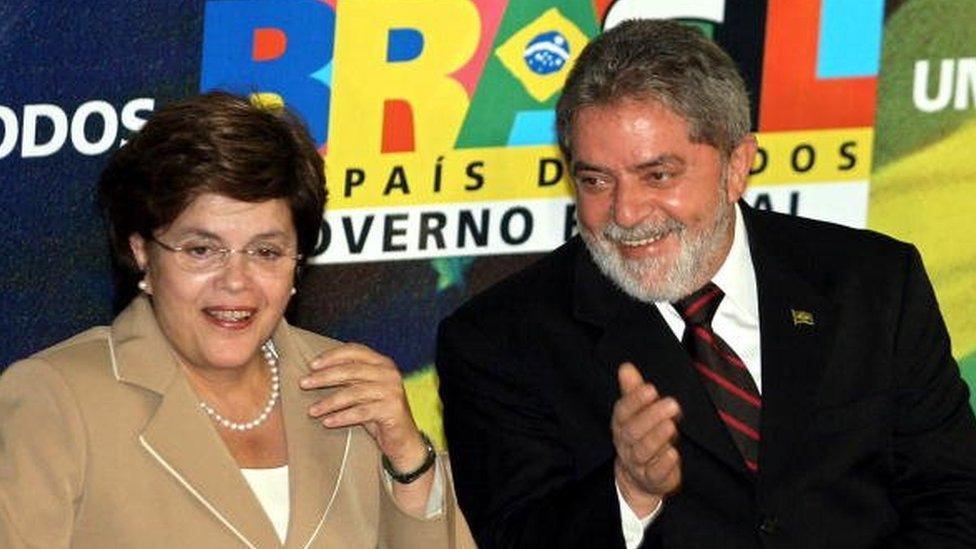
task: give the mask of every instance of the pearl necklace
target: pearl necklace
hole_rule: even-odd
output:
[[[246,431],[254,429],[265,422],[278,401],[280,384],[279,382],[278,355],[272,342],[268,341],[261,347],[264,358],[270,369],[271,382],[268,401],[257,418],[247,422],[240,423],[232,421],[224,417],[211,406],[200,400],[199,407],[220,426],[233,431]]]

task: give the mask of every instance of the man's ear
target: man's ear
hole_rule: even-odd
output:
[[[143,272],[147,271],[148,265],[148,254],[146,245],[146,241],[139,233],[134,233],[130,235],[129,240],[130,249],[136,262],[138,269]]]
[[[727,186],[726,190],[728,202],[733,203],[739,200],[746,190],[749,174],[756,156],[758,148],[758,143],[754,135],[750,133],[735,147],[730,156],[726,169]]]

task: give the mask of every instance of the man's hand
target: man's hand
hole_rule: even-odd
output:
[[[678,433],[676,422],[680,414],[680,407],[672,397],[661,397],[653,385],[645,382],[635,366],[629,362],[621,364],[618,370],[618,378],[621,394],[614,406],[611,427],[616,452],[615,471],[616,482],[624,498],[638,517],[645,517],[655,510],[664,496],[673,492],[679,487],[681,480],[680,457],[674,443]]]

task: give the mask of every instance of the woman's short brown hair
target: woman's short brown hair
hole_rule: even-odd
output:
[[[99,199],[107,217],[113,249],[120,263],[133,270],[137,269],[129,244],[129,238],[134,232],[149,240],[154,231],[172,223],[193,200],[203,194],[211,193],[246,202],[258,202],[280,198],[288,202],[297,236],[299,252],[307,258],[314,249],[321,227],[326,195],[323,161],[301,121],[284,109],[267,108],[225,92],[210,92],[167,105],[154,114],[138,133],[112,156],[99,181]]]

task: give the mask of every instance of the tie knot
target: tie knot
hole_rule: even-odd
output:
[[[712,319],[724,295],[721,289],[713,283],[710,282],[700,289],[686,297],[679,300],[673,304],[677,311],[688,325],[709,327]]]

